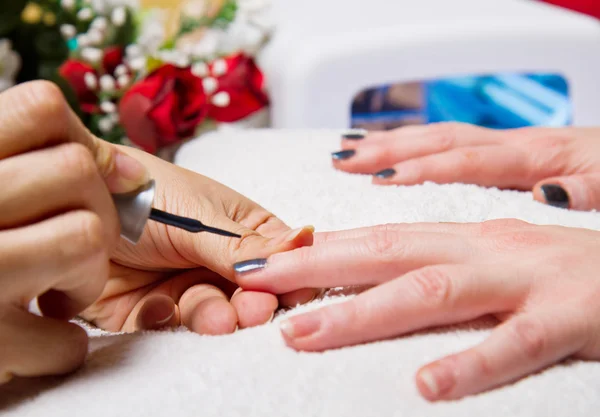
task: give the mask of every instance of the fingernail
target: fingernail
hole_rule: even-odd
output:
[[[427,398],[432,399],[436,399],[450,392],[455,385],[455,377],[448,367],[438,363],[434,363],[419,372],[419,380],[428,392],[424,393]]]
[[[267,259],[262,258],[256,259],[248,260],[236,263],[233,267],[236,273],[241,275],[242,274],[246,274],[264,269],[267,264]]]
[[[332,153],[332,158],[335,160],[345,160],[350,158],[355,155],[356,151],[354,150],[342,150],[344,151],[340,151]]]
[[[318,314],[311,313],[293,317],[282,322],[279,329],[290,339],[294,339],[307,337],[317,332],[321,326],[321,322]]]
[[[381,178],[383,179],[391,177],[395,175],[396,173],[396,171],[394,169],[390,168],[389,169],[385,169],[374,174],[375,177]]]
[[[118,180],[120,188],[120,192],[132,191],[149,182],[150,180],[150,174],[144,165],[135,159],[121,152],[117,152],[115,156],[115,169],[118,176]]]
[[[172,318],[175,313],[175,312],[173,309],[170,314],[166,317],[163,319],[156,321],[156,325],[160,326],[166,324]]]
[[[266,323],[271,323],[273,321],[275,313],[275,312],[274,310],[270,317],[267,321]]]
[[[149,305],[142,311],[139,320],[139,327],[145,330],[159,329],[169,322],[173,317],[175,313],[174,303],[170,299],[169,302],[153,302],[151,306]]]
[[[315,230],[314,226],[306,226],[292,230],[275,238],[270,240],[267,244],[268,248],[269,247],[280,245],[285,242],[292,242],[297,239],[300,235],[304,234],[308,237],[312,239],[312,236]]]
[[[567,192],[560,185],[552,184],[546,184],[541,186],[541,190],[547,203],[552,206],[562,208],[569,208],[570,202],[569,196]]]
[[[296,229],[290,232],[288,236],[284,240],[288,242],[292,241],[298,237],[301,233],[305,233],[307,232],[312,234],[315,230],[314,226],[305,226],[301,228]]]
[[[342,135],[343,140],[344,139],[349,140],[361,140],[365,138],[366,136],[367,135],[363,132],[348,132]]]

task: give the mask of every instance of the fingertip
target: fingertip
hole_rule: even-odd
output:
[[[422,396],[429,401],[436,401],[450,398],[453,391],[457,384],[456,374],[453,368],[449,364],[448,359],[443,359],[429,364],[421,368],[415,376],[417,387]]]
[[[204,335],[223,335],[233,333],[238,326],[238,318],[235,308],[225,299],[218,296],[205,299],[194,308],[185,324],[193,332]]]
[[[136,319],[136,330],[158,330],[164,328],[173,327],[178,325],[178,318],[176,305],[172,298],[162,294],[158,294],[148,298],[139,310]]]
[[[415,382],[418,390],[423,397],[428,401],[433,402],[437,400],[435,381],[433,380],[431,374],[427,371],[423,369],[420,369],[415,376]]]
[[[564,184],[555,181],[553,182],[549,182],[537,184],[536,185],[533,190],[534,199],[540,202],[554,207],[567,209],[571,207],[572,204],[571,197]]]
[[[292,307],[300,305],[309,303],[314,300],[317,296],[321,290],[309,288],[305,288],[292,292],[280,295],[279,298],[279,302],[282,307]]]
[[[271,321],[278,306],[278,301],[276,296],[272,294],[262,292],[246,291],[240,291],[231,298],[231,305],[235,308],[238,318],[238,324],[239,328],[248,328],[268,323]]]
[[[315,226],[308,225],[287,232],[271,240],[266,245],[273,248],[275,252],[292,250],[298,248],[306,246],[312,246],[314,239]]]

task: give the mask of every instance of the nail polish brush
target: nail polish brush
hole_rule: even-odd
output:
[[[241,238],[241,236],[224,230],[205,225],[197,220],[176,215],[159,210],[152,207],[155,194],[155,183],[152,179],[148,184],[133,192],[122,194],[113,194],[112,197],[116,206],[121,226],[121,236],[128,241],[134,244],[138,242],[148,221],[151,220],[164,224],[182,229],[192,233],[206,232],[229,237]]]

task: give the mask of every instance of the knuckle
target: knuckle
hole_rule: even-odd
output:
[[[475,368],[479,375],[484,378],[489,378],[494,376],[494,369],[490,361],[489,357],[484,354],[478,347],[471,349],[470,354],[471,358],[469,359],[475,364]]]
[[[388,223],[386,224],[381,224],[373,226],[372,225],[371,231],[375,233],[375,234],[380,233],[399,233],[406,229],[406,228],[401,225],[397,223]]]
[[[540,321],[532,318],[518,318],[509,325],[509,333],[518,347],[520,347],[525,356],[530,359],[538,359],[545,351],[547,343],[547,334],[544,327]]]
[[[57,85],[48,81],[35,81],[24,85],[25,92],[22,96],[26,98],[24,101],[29,110],[35,117],[38,121],[51,126],[56,126],[62,128],[67,124],[64,123],[68,114],[68,105],[61,91]]]
[[[401,254],[405,246],[400,241],[398,233],[395,230],[389,229],[378,230],[368,236],[365,242],[365,247],[368,256],[373,257],[384,263],[390,263],[396,261]]]
[[[87,257],[92,256],[102,259],[107,258],[107,251],[103,224],[99,216],[91,212],[83,211],[78,214],[78,218],[73,220],[73,236],[71,239],[72,245],[78,252]]]
[[[90,151],[84,145],[76,143],[69,143],[59,146],[60,154],[59,163],[63,172],[67,175],[76,177],[84,183],[87,183],[97,175],[97,167]]]
[[[460,123],[452,122],[444,122],[440,123],[435,123],[430,126],[430,131],[431,139],[435,144],[436,148],[440,150],[446,150],[452,148],[456,142],[457,138],[458,132],[462,126]]]
[[[480,227],[479,234],[485,237],[499,233],[505,232],[508,230],[519,229],[524,227],[529,224],[521,220],[513,219],[497,219],[493,220],[490,220],[480,223]]]
[[[437,267],[426,267],[415,272],[410,279],[409,285],[417,296],[427,305],[436,308],[447,307],[451,306],[453,294],[452,287],[452,281],[448,274]]]
[[[497,234],[491,238],[491,243],[494,250],[501,251],[511,251],[527,249],[547,247],[554,242],[553,241],[552,237],[543,232],[531,230],[520,230]]]

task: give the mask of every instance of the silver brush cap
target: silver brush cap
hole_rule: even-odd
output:
[[[137,190],[129,193],[121,194],[113,194],[113,200],[117,209],[121,227],[121,237],[134,244],[136,244],[140,239],[146,224],[150,216],[155,194],[155,183],[153,180]]]

